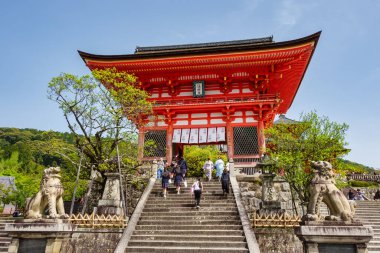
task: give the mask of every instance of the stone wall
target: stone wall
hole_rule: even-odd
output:
[[[242,199],[246,210],[250,218],[252,213],[260,209],[260,204],[262,201],[263,195],[262,184],[262,180],[259,173],[252,175],[239,175],[236,177],[238,181],[241,193]],[[279,177],[275,177],[273,181],[273,186],[272,193],[273,201],[277,201],[281,202],[281,208],[285,210],[288,214],[293,214],[293,207],[290,189],[289,184]]]
[[[294,233],[294,230],[291,228],[254,228],[255,235],[259,245],[261,252],[270,253],[303,253],[303,248],[302,243]]]
[[[84,230],[82,231],[78,231],[73,234],[71,238],[66,240],[62,242],[60,253],[113,253],[120,239],[122,234],[122,230],[102,230],[96,231]]]
[[[294,233],[293,228],[255,228],[254,230],[257,241],[262,252],[285,253],[303,253],[302,243]],[[263,195],[262,184],[262,178],[259,173],[252,175],[237,175],[237,179],[239,184],[242,201],[249,218],[253,219],[253,213],[257,212],[261,207]],[[277,177],[273,178],[273,186],[271,190],[272,200],[281,202],[281,208],[285,210],[288,214],[293,214],[293,206],[289,184],[282,179]]]

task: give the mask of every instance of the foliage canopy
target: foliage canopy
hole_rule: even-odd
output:
[[[293,124],[276,124],[266,130],[266,135],[268,139],[267,152],[270,157],[276,161],[277,172],[280,172],[289,183],[292,190],[296,192],[301,201],[307,202],[309,198],[309,194],[308,187],[313,177],[311,171],[310,162],[319,160],[328,161],[332,164],[334,168],[339,168],[339,161],[338,159],[350,151],[344,147],[348,144],[345,141],[345,134],[348,129],[348,124],[340,124],[331,121],[326,117],[319,117],[315,111],[301,115],[299,123]]]

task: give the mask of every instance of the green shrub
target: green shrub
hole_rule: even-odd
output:
[[[350,182],[349,180],[349,185],[353,187],[378,187],[378,183],[374,182],[361,181],[351,180]]]
[[[220,152],[217,148],[216,146],[199,146],[193,145],[195,146],[185,146],[184,159],[186,160],[188,167],[187,177],[201,177],[204,175],[203,170],[203,166],[207,159],[210,158],[212,162],[213,161],[214,162],[218,159],[219,155],[226,164],[227,160],[227,156],[224,154],[220,154]]]

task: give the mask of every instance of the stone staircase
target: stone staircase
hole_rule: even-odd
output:
[[[169,191],[166,199],[161,196],[161,181],[157,180],[154,187],[151,192],[144,208],[139,221],[128,243],[125,252],[179,252],[183,253],[192,252],[197,252],[244,253],[249,252],[234,197],[231,190],[229,196],[222,196],[222,190],[219,181],[203,182],[204,188],[199,209],[195,208],[194,199],[190,194],[190,187],[193,183],[193,179],[188,179],[188,188],[182,188],[180,195],[176,194],[173,184],[170,184]]]
[[[374,236],[372,240],[369,242],[368,247],[368,252],[380,252],[380,201],[356,201],[357,204],[356,209],[356,218],[358,218],[363,224],[367,226],[371,226],[374,232]]]
[[[12,217],[0,217],[0,252],[8,252],[8,248],[11,242],[11,238],[7,236],[9,235],[8,234],[4,232],[5,225],[8,223],[12,223],[14,222],[14,218]]]

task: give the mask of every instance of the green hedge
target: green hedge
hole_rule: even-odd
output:
[[[350,182],[349,180],[349,185],[353,187],[378,187],[378,183],[374,182],[361,181],[351,180]]]

